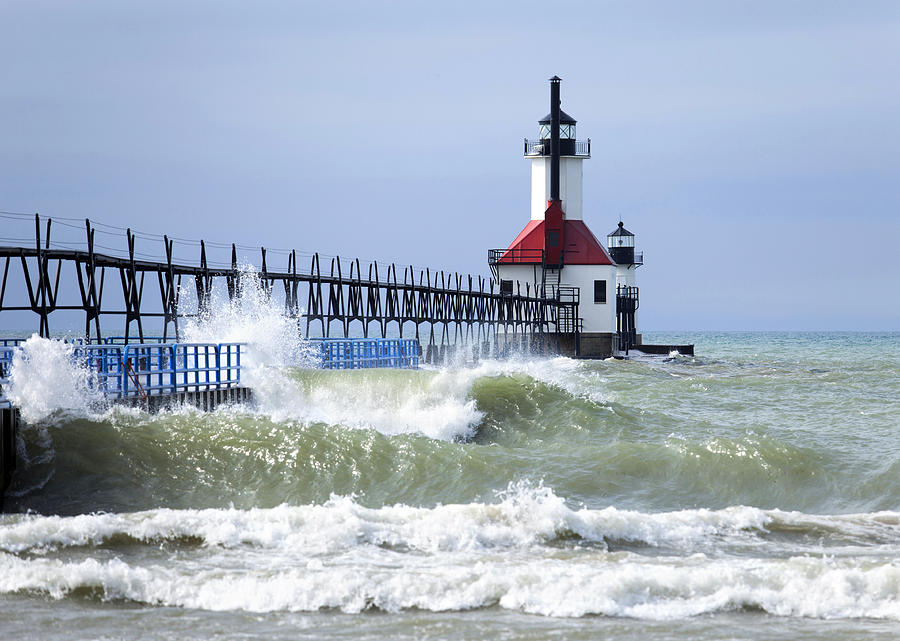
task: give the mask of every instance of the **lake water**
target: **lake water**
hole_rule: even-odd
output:
[[[686,333],[645,335],[647,342],[695,343],[697,356],[641,357],[623,361],[578,361],[565,358],[517,358],[420,370],[316,371],[257,358],[253,405],[204,413],[190,409],[154,414],[102,405],[63,367],[19,381],[24,416],[19,466],[0,523],[0,627],[6,638],[355,639],[595,639],[855,639],[900,637],[900,333]],[[33,342],[34,359],[54,359],[54,347]]]

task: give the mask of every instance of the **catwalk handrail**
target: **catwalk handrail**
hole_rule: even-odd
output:
[[[91,254],[80,250],[48,249],[36,250],[36,248],[0,246],[0,257],[44,258],[48,260],[64,260],[86,262],[92,257],[95,267],[134,267],[136,271],[156,272],[168,269],[169,264],[164,261],[134,260],[98,253]],[[312,278],[325,284],[347,284],[359,282],[363,285],[395,286],[401,289],[411,289],[427,291],[457,291],[446,287],[408,283],[386,279],[374,279],[322,274],[306,271],[284,272],[268,270],[256,273],[260,278],[291,281],[308,281]],[[234,276],[236,267],[207,267],[181,264],[173,262],[171,266],[175,275],[223,277]],[[520,297],[524,300],[552,302],[552,298],[545,298],[529,293]],[[15,307],[3,306],[7,310],[30,310],[30,307]],[[82,306],[57,306],[56,309],[82,309]],[[428,270],[423,270],[422,274],[429,272],[436,277],[440,272]]]
[[[335,257],[323,266],[318,253],[312,254],[308,272],[299,268],[296,250],[288,253],[287,270],[269,270],[266,248],[261,247],[259,265],[245,267],[245,260],[238,261],[237,244],[231,244],[231,266],[216,265],[208,259],[205,242],[200,240],[200,264],[175,259],[175,240],[163,235],[165,260],[152,260],[136,251],[137,234],[126,229],[127,257],[95,252],[95,228],[85,219],[86,248],[56,248],[50,239],[53,220],[34,216],[34,244],[29,246],[0,246],[0,312],[31,311],[39,316],[41,337],[51,336],[49,316],[56,311],[83,311],[86,339],[101,339],[101,318],[124,317],[124,343],[136,336],[141,342],[149,342],[141,319],[162,319],[162,341],[171,337],[169,324],[174,324],[174,340],[180,341],[179,319],[200,316],[209,310],[213,290],[223,284],[230,300],[238,298],[248,282],[253,281],[270,297],[278,282],[283,286],[285,315],[306,320],[306,337],[310,336],[311,323],[321,323],[321,336],[330,337],[333,322],[339,322],[344,339],[351,337],[351,324],[359,322],[364,339],[369,337],[370,323],[376,323],[376,331],[386,339],[388,323],[396,322],[402,339],[406,322],[414,326],[417,340],[421,330],[430,331],[430,342],[448,342],[486,340],[498,331],[540,334],[561,331],[558,318],[578,313],[541,285],[520,283],[514,292],[501,293],[496,280],[455,273],[371,262],[365,277],[359,259],[348,261]],[[157,305],[143,306],[146,276],[160,285]],[[121,303],[107,303],[108,271],[121,285]],[[186,292],[196,289],[195,305],[180,306]],[[9,280],[19,272],[23,287],[8,292]],[[77,279],[72,289],[72,271]]]

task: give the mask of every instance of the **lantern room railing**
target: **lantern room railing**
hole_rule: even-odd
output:
[[[591,151],[591,139],[584,141],[561,140],[561,156],[590,157]],[[524,155],[527,157],[546,156],[550,155],[550,140],[532,140],[524,139]],[[573,142],[574,144],[574,149],[568,148]]]
[[[631,256],[628,256],[627,251],[623,257],[622,249],[631,249],[629,248],[617,247],[610,245],[607,246],[609,253],[617,265],[628,265],[639,266],[644,264],[644,257],[643,252],[633,252]]]

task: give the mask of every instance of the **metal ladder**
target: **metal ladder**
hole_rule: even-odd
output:
[[[544,267],[542,270],[542,284],[545,298],[555,298],[558,296],[560,281],[561,269]]]

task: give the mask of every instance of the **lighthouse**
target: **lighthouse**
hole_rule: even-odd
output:
[[[634,281],[634,237],[630,234],[631,258],[622,255],[622,261],[632,260],[630,274],[625,262],[620,266],[610,252],[597,239],[583,220],[583,162],[590,158],[591,141],[576,139],[576,120],[560,108],[560,77],[554,76],[550,81],[550,113],[538,122],[539,139],[524,141],[524,156],[531,162],[531,219],[506,249],[489,250],[488,262],[503,294],[530,289],[565,302],[557,328],[563,353],[582,358],[605,358],[615,354],[622,348],[622,327],[627,328],[626,342],[633,343],[636,332],[633,310],[629,318],[622,318],[618,308],[620,284],[628,287],[628,292],[637,308],[637,288]]]

